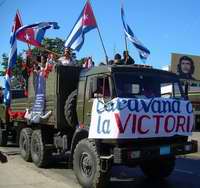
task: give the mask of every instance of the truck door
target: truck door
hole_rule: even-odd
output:
[[[102,98],[103,96],[104,101],[110,100],[112,95],[111,84],[111,79],[109,75],[105,75],[99,74],[100,75],[90,76],[87,78],[86,93],[85,97],[84,114],[84,125],[88,126],[90,125],[92,108],[93,103],[94,99]]]

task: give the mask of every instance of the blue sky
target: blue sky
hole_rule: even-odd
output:
[[[157,68],[161,68],[166,65],[170,64],[172,52],[199,55],[200,53],[200,36],[199,32],[200,24],[200,16],[199,12],[200,2],[199,0],[145,0],[124,0],[124,5],[126,20],[139,40],[150,50],[151,54],[146,63],[152,65]],[[78,17],[85,3],[85,0],[74,0],[72,1],[66,0],[0,0],[0,56],[4,52],[8,54],[10,49],[9,40],[13,19],[18,8],[22,18],[23,24],[30,24],[42,21],[57,21],[61,29],[57,30],[48,30],[46,33],[46,37],[57,37],[65,39],[69,33]],[[113,58],[114,54],[119,51],[121,54],[125,47],[123,31],[120,13],[121,0],[91,0],[92,6],[109,58]],[[93,30],[86,34],[85,42],[77,57],[92,56],[96,64],[97,64],[105,59],[102,47],[98,35],[97,30]],[[136,63],[142,63],[138,56],[137,50],[129,42],[128,46],[130,54],[135,59]],[[27,44],[18,41],[18,50],[27,49]],[[0,85],[2,85],[2,79],[0,79]]]

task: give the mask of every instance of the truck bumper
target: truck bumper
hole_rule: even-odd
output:
[[[115,164],[129,164],[137,162],[143,160],[147,160],[157,158],[165,157],[175,155],[173,156],[180,155],[194,153],[198,151],[198,145],[196,140],[191,140],[193,141],[186,142],[179,144],[162,145],[156,146],[147,147],[137,148],[117,147],[114,148],[113,153],[113,160]]]

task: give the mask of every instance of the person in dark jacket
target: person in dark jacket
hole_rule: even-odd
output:
[[[123,60],[124,64],[129,65],[136,63],[135,62],[133,58],[129,55],[128,51],[124,51],[123,54]]]
[[[118,52],[116,55],[115,53],[114,59],[114,63],[112,64],[119,65],[123,65],[124,64],[121,58],[121,56]]]

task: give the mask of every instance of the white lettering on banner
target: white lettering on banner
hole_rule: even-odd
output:
[[[191,135],[193,124],[193,117],[192,106],[189,101],[185,101],[169,99],[160,98],[142,99],[136,99],[116,98],[105,104],[99,99],[95,99],[93,104],[91,122],[89,132],[89,138],[96,138],[100,139],[107,138],[111,139],[118,138],[141,138],[162,137],[166,137],[176,135],[183,135],[187,136]]]

